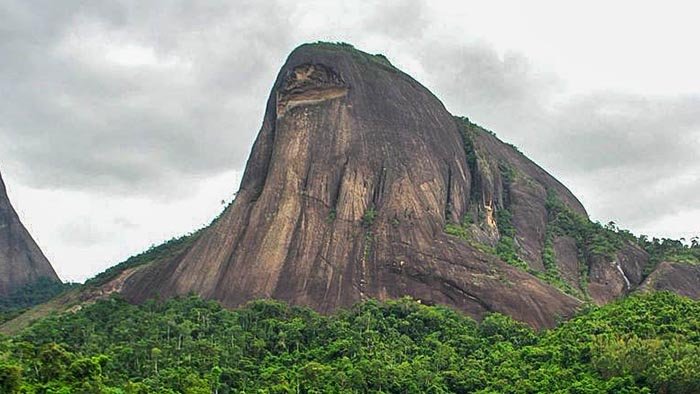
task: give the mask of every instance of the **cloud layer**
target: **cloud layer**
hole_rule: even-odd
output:
[[[427,77],[453,112],[466,114],[475,121],[495,131],[505,140],[520,146],[529,156],[559,177],[580,196],[595,218],[602,220],[619,220],[627,226],[648,229],[658,218],[698,208],[700,204],[700,99],[700,93],[664,96],[608,91],[567,94],[563,82],[555,74],[539,71],[523,54],[515,53],[498,54],[495,49],[481,44],[461,47],[428,43],[421,58],[424,69],[439,71]]]
[[[611,24],[608,41],[600,31],[590,37],[591,53],[616,54],[614,59],[588,57],[591,73],[564,58],[580,36],[575,21],[557,22],[514,3],[486,5],[477,2],[441,7],[425,1],[366,1],[361,4],[330,1],[205,1],[29,2],[9,0],[0,5],[0,91],[5,99],[0,102],[0,166],[19,211],[63,277],[80,281],[151,244],[206,223],[220,208],[219,201],[231,197],[262,118],[265,101],[278,69],[291,49],[304,41],[347,41],[370,52],[380,52],[431,89],[453,113],[466,116],[513,143],[569,186],[582,200],[593,217],[657,235],[700,233],[695,221],[683,218],[700,216],[700,88],[679,90],[677,81],[699,61],[689,50],[668,48],[668,42],[649,40],[666,56],[676,56],[673,68],[667,60],[651,64],[625,63],[624,53],[605,43],[622,43]],[[698,26],[678,23],[663,31],[694,33]],[[606,81],[624,81],[625,66],[636,79],[626,85]],[[647,93],[637,81],[641,74],[656,91]],[[638,47],[629,31],[623,37],[633,50]],[[631,21],[631,30],[647,23]],[[686,43],[686,35],[668,36]]]
[[[288,20],[281,18],[279,4],[253,2],[246,4],[181,2],[170,7],[164,2],[145,7],[142,2],[127,2],[109,6],[78,3],[74,6],[45,2],[46,7],[19,1],[6,6],[0,43],[3,59],[0,71],[0,85],[9,99],[0,106],[0,154],[3,159],[32,164],[18,167],[25,181],[35,187],[80,189],[125,194],[142,193],[165,198],[168,190],[178,195],[187,190],[177,179],[183,174],[215,174],[243,164],[259,122],[262,105],[256,98],[271,85],[270,71],[277,67],[281,59],[270,53],[280,53],[286,44],[285,33],[289,28]]]

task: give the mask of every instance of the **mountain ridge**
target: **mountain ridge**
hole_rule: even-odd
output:
[[[374,57],[344,46],[304,45],[293,51],[277,77],[269,99],[261,131],[254,145],[236,200],[215,226],[205,231],[187,252],[172,261],[142,269],[126,280],[122,294],[136,303],[155,296],[164,297],[193,292],[233,307],[255,298],[276,298],[328,311],[369,298],[383,299],[411,295],[428,303],[448,303],[477,316],[492,310],[501,310],[537,325],[553,325],[558,318],[572,314],[581,302],[526,274],[443,233],[447,221],[459,222],[469,210],[473,170],[468,167],[458,123],[435,96],[417,81]],[[508,290],[512,282],[518,282],[525,295]],[[487,201],[486,216],[494,214],[494,201]],[[485,191],[492,185],[482,182],[479,186]],[[568,204],[576,197],[562,196]],[[484,194],[498,194],[497,188]],[[485,180],[486,171],[478,173]]]
[[[266,105],[262,127],[251,152],[241,186],[233,203],[208,227],[156,255],[144,255],[96,282],[90,283],[81,295],[71,295],[64,304],[78,304],[120,293],[132,302],[194,293],[232,308],[259,298],[274,298],[328,312],[371,298],[385,300],[409,295],[427,304],[446,304],[479,319],[488,312],[502,312],[537,328],[550,327],[572,315],[585,303],[604,304],[638,290],[668,289],[692,296],[693,280],[680,284],[673,264],[663,264],[664,258],[689,251],[669,240],[639,240],[627,232],[590,222],[584,207],[564,185],[509,144],[463,117],[454,117],[431,91],[392,65],[384,56],[367,54],[347,44],[304,44],[292,52],[277,76]],[[700,261],[700,254],[692,249],[693,261]]]

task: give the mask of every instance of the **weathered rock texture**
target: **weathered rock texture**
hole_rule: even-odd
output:
[[[435,96],[413,79],[392,66],[383,57],[369,55],[346,46],[318,44],[301,46],[291,54],[274,83],[259,134],[253,147],[239,192],[233,204],[185,250],[173,258],[133,269],[120,277],[119,290],[135,303],[153,297],[163,298],[192,292],[233,307],[257,298],[275,298],[327,312],[370,298],[385,299],[410,295],[425,302],[451,305],[478,318],[491,310],[501,312],[539,328],[549,326],[573,314],[585,298],[602,303],[631,291],[642,282],[642,270],[648,257],[644,251],[629,244],[612,256],[597,256],[572,238],[551,232],[548,198],[552,196],[568,210],[586,218],[586,211],[567,188],[515,149],[479,127],[452,116]],[[519,257],[529,268],[517,268],[498,259],[494,249],[503,238],[504,213],[508,213],[508,226]],[[554,273],[566,285],[557,288],[538,278]],[[446,225],[459,225],[468,236],[452,236],[445,233]],[[546,261],[544,255],[554,255],[554,266]],[[559,289],[569,286],[574,297]]]
[[[495,215],[499,210],[507,209],[512,215],[512,224],[516,232],[515,236],[521,258],[535,271],[544,271],[542,256],[548,219],[546,204],[548,190],[553,192],[562,203],[577,214],[587,216],[585,209],[573,194],[557,180],[513,147],[500,141],[493,134],[470,123],[468,132],[471,137],[476,159],[475,166],[472,170],[475,175],[474,190],[476,195],[471,208],[478,213],[471,218],[474,223],[480,224],[479,218],[487,217],[481,228],[496,227],[497,223]],[[501,235],[496,231],[492,231],[491,243],[495,243]]]
[[[472,203],[470,207],[470,218],[472,235],[483,243],[495,245],[502,235],[498,230],[498,221],[495,215],[502,210],[510,212],[519,257],[529,266],[530,271],[545,273],[546,269],[543,262],[546,238],[552,217],[547,206],[548,193],[552,193],[570,212],[588,218],[585,209],[568,189],[512,146],[501,141],[490,132],[466,121],[466,132],[470,137],[474,152],[472,162]],[[552,235],[552,243],[557,275],[583,298],[600,305],[636,290],[643,280],[643,271],[649,260],[647,252],[631,241],[624,241],[619,249],[610,256],[598,254],[585,245],[579,244],[570,236]],[[669,284],[668,289],[672,290],[673,286]]]
[[[35,282],[41,278],[46,278],[51,280],[60,281],[53,268],[31,236],[21,222],[10,202],[1,175],[0,177],[0,296],[8,295],[15,290]]]
[[[409,295],[426,302],[452,305],[478,317],[489,311],[500,311],[537,326],[548,326],[573,313],[581,302],[529,274],[442,232],[448,221],[459,222],[470,208],[474,184],[457,122],[427,89],[380,58],[347,48],[308,44],[295,50],[284,65],[272,89],[261,131],[255,143],[235,202],[185,253],[166,263],[149,266],[137,271],[124,283],[123,294],[135,301],[192,292],[235,306],[255,298],[276,298],[326,311],[348,306],[368,298],[385,299]],[[524,165],[533,178],[545,182],[531,191],[544,200],[544,187],[553,187],[574,209],[585,212],[568,190],[528,160]],[[494,206],[493,196],[498,195],[499,179],[491,179],[493,190],[479,183],[486,205]],[[484,140],[483,144],[498,151],[498,140]],[[526,193],[522,198],[524,212],[528,212]]]
[[[667,262],[662,262],[657,267],[644,281],[639,288],[645,291],[655,290],[656,291],[671,291],[700,301],[700,265],[693,265],[681,263]]]
[[[590,256],[588,259],[588,273],[589,279],[588,290],[593,301],[598,304],[602,305],[634,290],[641,284],[643,277],[643,273],[644,267],[649,259],[648,254],[638,246],[627,242],[615,255],[611,260],[601,256]]]

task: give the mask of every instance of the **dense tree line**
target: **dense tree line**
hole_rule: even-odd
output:
[[[191,297],[133,306],[117,298],[98,302],[79,311],[46,318],[13,337],[0,339],[0,393],[310,393],[343,392],[431,393],[525,393],[548,392],[592,393],[700,393],[700,303],[666,293],[633,296],[606,306],[590,308],[556,328],[538,333],[500,314],[491,314],[479,323],[452,310],[437,306],[426,306],[408,299],[383,303],[369,301],[326,317],[307,309],[270,301],[255,302],[231,312],[214,303]]]
[[[644,235],[638,237],[638,243],[649,253],[650,257],[649,262],[645,268],[645,274],[650,274],[658,264],[663,261],[669,261],[690,264],[700,264],[700,239],[697,237],[692,237],[689,243],[686,239],[677,240],[665,238],[660,239],[655,237],[651,239]]]
[[[6,296],[0,296],[0,323],[4,322],[13,318],[25,311],[29,307],[43,303],[51,299],[61,293],[78,285],[74,283],[63,283],[47,278],[39,278],[36,282],[28,284],[15,290]]]

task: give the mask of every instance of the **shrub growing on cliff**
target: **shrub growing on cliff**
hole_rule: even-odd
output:
[[[549,225],[555,235],[565,235],[573,238],[581,250],[592,255],[597,255],[612,259],[617,251],[621,248],[625,240],[624,237],[612,229],[604,227],[600,223],[590,221],[586,216],[578,214],[559,201],[554,192],[548,191],[546,206],[549,216]]]

